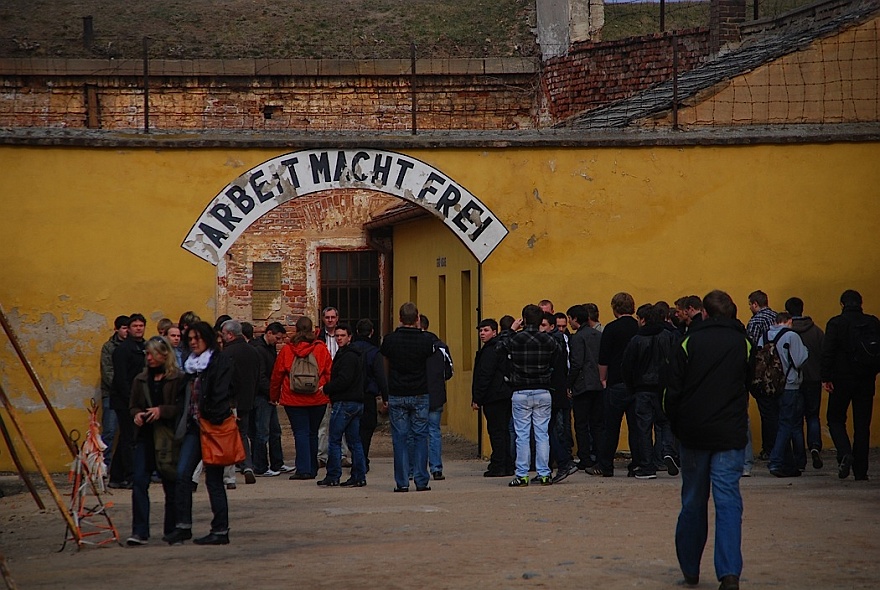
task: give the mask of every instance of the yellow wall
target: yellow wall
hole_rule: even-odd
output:
[[[479,343],[476,330],[478,297],[478,264],[475,258],[439,220],[425,219],[396,226],[394,230],[393,285],[392,310],[396,321],[398,308],[405,302],[412,300],[429,320],[429,330],[438,335],[449,347],[454,363],[454,376],[447,384],[447,404],[443,414],[443,423],[448,431],[455,432],[476,442],[477,430],[477,415],[471,408],[471,386],[473,358]]]
[[[638,303],[722,288],[730,291],[745,316],[747,293],[764,288],[777,310],[788,296],[799,295],[820,326],[838,311],[837,298],[846,287],[862,291],[868,312],[880,313],[880,254],[875,247],[880,185],[880,143],[803,145],[708,147],[411,150],[407,152],[445,172],[487,204],[512,231],[483,266],[483,318],[517,313],[523,304],[547,297],[560,309],[589,300],[599,303],[604,323],[610,319],[609,299],[617,290],[631,291]],[[68,428],[86,429],[85,403],[98,389],[98,354],[117,314],[141,311],[149,318],[148,334],[163,315],[175,318],[188,308],[213,319],[217,270],[179,247],[181,241],[213,195],[242,172],[283,152],[276,150],[220,149],[186,150],[0,147],[5,193],[0,205],[0,301]],[[436,257],[447,256],[447,307],[454,309],[461,269],[471,267],[472,289],[476,289],[476,264],[439,223],[432,220],[401,227],[395,232],[395,305],[409,298],[408,268],[437,279]],[[51,469],[63,469],[67,460],[58,436],[14,358],[4,336],[0,335],[1,385],[31,424],[30,430]],[[476,418],[457,403],[448,413],[449,429],[472,437]],[[448,312],[447,342],[457,351],[464,323]],[[450,386],[456,397],[469,399],[469,371],[460,371]],[[419,295],[421,306],[436,323],[434,287]],[[0,469],[11,469],[8,453],[1,448]],[[880,428],[874,428],[873,444],[880,445]]]

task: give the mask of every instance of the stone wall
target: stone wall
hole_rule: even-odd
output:
[[[675,35],[659,33],[625,40],[594,43],[585,43],[573,46],[567,55],[546,61],[542,78],[546,103],[543,109],[543,119],[551,123],[560,121],[579,113],[629,96],[672,77],[673,69],[673,41],[679,45],[678,72],[690,70],[709,59],[709,29],[696,29],[680,32]]]

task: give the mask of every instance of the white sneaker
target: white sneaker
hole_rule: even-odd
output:
[[[288,466],[283,464],[280,468],[280,473],[289,473],[295,471],[295,467]]]
[[[269,469],[268,469],[264,472],[255,474],[256,476],[261,477],[274,477],[279,476],[281,472],[280,471],[276,471]]]

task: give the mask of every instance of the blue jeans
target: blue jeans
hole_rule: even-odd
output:
[[[102,400],[102,428],[101,439],[107,447],[104,452],[104,461],[109,473],[109,469],[112,461],[114,440],[118,429],[118,418],[116,413],[110,406],[110,398],[105,396]]]
[[[256,395],[254,402],[254,407],[251,413],[253,428],[251,432],[252,443],[253,463],[254,470],[258,473],[263,473],[269,469],[279,471],[284,462],[281,439],[281,429],[278,417],[277,406],[271,404],[266,396]]]
[[[516,453],[515,472],[517,477],[524,477],[528,475],[531,456],[530,449],[530,433],[533,426],[535,437],[535,456],[536,468],[538,476],[549,476],[551,472],[549,466],[549,436],[548,429],[551,412],[552,400],[550,392],[544,389],[514,391],[512,398],[512,411],[516,437]]]
[[[298,474],[307,474],[316,477],[318,469],[318,430],[326,409],[326,404],[314,406],[284,406],[293,432],[296,450],[295,461],[295,466]]]
[[[355,482],[365,481],[366,475],[366,467],[360,435],[360,420],[363,414],[364,404],[350,401],[337,401],[332,404],[328,429],[328,445],[327,478],[338,481],[341,476],[342,437],[344,435],[351,453],[352,464],[351,477]]]
[[[688,577],[699,577],[701,557],[708,537],[708,501],[710,493],[710,484],[715,508],[715,526],[714,561],[716,577],[720,580],[723,576],[730,575],[740,576],[743,563],[741,549],[743,504],[739,484],[743,469],[743,449],[720,451],[697,450],[681,445],[680,450],[682,489],[681,493],[682,507],[678,520],[675,535],[676,551],[681,570]]]
[[[151,481],[151,476],[155,468],[155,454],[152,433],[150,429],[144,429],[143,434],[138,439],[134,448],[133,461],[134,465],[132,495],[132,534],[147,540],[150,536],[150,501],[148,492]],[[175,483],[162,477],[162,485],[164,493],[164,521],[163,530],[164,534],[170,533],[175,527],[176,520],[175,501]]]
[[[429,410],[428,417],[428,464],[430,473],[442,472],[443,468],[442,461],[442,442],[441,423],[442,413],[444,408],[442,406],[435,410]],[[411,432],[408,441],[408,445],[410,456],[410,470],[414,464],[414,439]]]
[[[770,471],[777,471],[790,472],[799,469],[801,460],[805,461],[805,452],[803,426],[803,400],[799,389],[785,389],[778,400],[779,408],[778,428],[776,440],[771,451],[768,466]]]
[[[416,487],[427,487],[429,480],[429,474],[427,469],[429,400],[427,395],[415,396],[389,396],[389,418],[391,425],[394,462],[394,474],[396,486],[400,488],[407,488],[409,484],[410,458],[408,439],[411,433],[413,437],[412,471]]]
[[[821,382],[817,381],[805,381],[801,384],[800,391],[804,406],[804,417],[806,424],[806,434],[807,448],[812,449],[822,450],[822,441],[820,419],[819,415],[820,413],[822,390]],[[804,457],[804,466],[806,463],[806,457]]]
[[[195,469],[201,460],[201,446],[198,427],[190,418],[186,433],[181,444],[174,495],[176,514],[176,528],[192,529],[192,476]],[[223,466],[204,465],[203,470],[205,474],[206,486],[213,515],[211,526],[211,532],[219,534],[228,534],[228,501],[223,480]]]

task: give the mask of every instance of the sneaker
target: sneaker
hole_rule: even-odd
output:
[[[738,576],[734,575],[726,575],[721,578],[720,583],[719,590],[739,590],[739,580]]]
[[[349,479],[339,484],[340,487],[363,487],[367,485],[367,482],[364,480],[354,480],[353,478],[349,478]]]
[[[656,473],[650,473],[639,470],[635,470],[632,475],[637,479],[645,480],[652,479],[657,479]]]
[[[483,473],[483,477],[503,477],[511,475],[503,471],[498,471],[489,469]]]
[[[762,461],[769,461],[770,456],[769,452],[763,450],[757,455],[757,460]]]
[[[229,540],[228,533],[222,534],[210,533],[207,535],[193,540],[193,543],[199,545],[225,545],[229,544]]]
[[[326,467],[326,461],[322,459],[319,459],[318,462],[318,468],[321,469]]]
[[[528,475],[523,477],[516,477],[509,483],[509,487],[524,487],[529,485],[529,479]]]
[[[814,448],[810,450],[812,461],[812,465],[814,469],[821,469],[823,466],[823,461],[821,457],[821,453],[819,449]]]
[[[289,465],[282,464],[278,471],[281,473],[287,473],[295,471],[295,467],[287,466]]]
[[[539,484],[543,486],[547,486],[552,485],[553,481],[549,475],[545,476],[539,476],[535,479]]]
[[[680,467],[676,458],[670,455],[666,455],[664,458],[664,463],[670,476],[677,476],[680,471]]]
[[[143,546],[148,544],[148,540],[145,538],[135,534],[131,536],[126,540],[126,545],[131,547],[138,546]]]
[[[416,489],[417,492],[430,491],[431,491],[431,487],[427,485],[423,486],[417,486]]]
[[[276,471],[269,469],[268,468],[265,472],[261,473],[254,474],[258,477],[274,477],[279,476],[281,472],[280,471]]]
[[[190,529],[175,528],[172,532],[162,537],[162,540],[170,545],[181,545],[183,542],[192,538],[192,533]]]
[[[578,468],[576,464],[572,463],[566,468],[558,468],[556,475],[552,478],[552,483],[556,484],[562,481],[572,474],[577,472]]]
[[[692,576],[685,574],[683,579],[679,584],[686,587],[695,587],[699,585],[699,575]]]
[[[338,479],[333,479],[326,477],[323,479],[318,481],[317,484],[318,486],[327,487],[337,487],[341,484]]]
[[[393,491],[396,493],[405,493],[409,492],[409,488],[408,486],[405,486],[401,487],[395,487]]]
[[[851,454],[848,454],[843,456],[839,465],[838,474],[839,479],[845,479],[849,477],[853,458]]]
[[[253,469],[247,468],[243,472],[246,484],[255,484],[256,482],[255,474]]]
[[[305,474],[297,472],[290,476],[289,477],[290,480],[308,480],[315,479],[316,476],[309,474]]]
[[[352,463],[351,460],[347,457],[342,457],[341,464],[342,468],[348,468],[352,467]]]
[[[227,483],[226,485],[226,489],[229,490],[235,490],[237,487],[236,483]]]
[[[742,477],[751,477],[751,471],[749,470],[743,470]]]
[[[445,476],[443,475],[442,471],[436,471],[432,473],[432,476],[434,480],[445,480]]]

